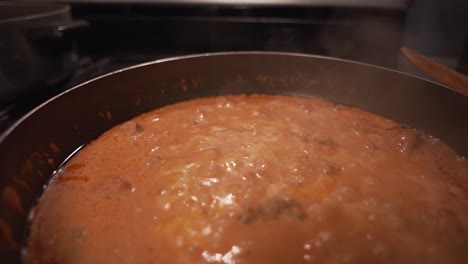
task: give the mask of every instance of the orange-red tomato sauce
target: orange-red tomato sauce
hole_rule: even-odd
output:
[[[360,110],[316,99],[266,95],[244,96],[227,96],[197,99],[172,105],[144,114],[111,129],[76,154],[59,172],[46,189],[35,211],[28,240],[25,263],[330,263],[468,263],[468,162],[439,140],[385,118]]]

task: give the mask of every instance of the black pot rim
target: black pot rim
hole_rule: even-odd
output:
[[[134,65],[107,73],[84,82],[70,88],[47,100],[24,115],[7,129],[0,135],[0,145],[21,123],[40,109],[44,107],[51,102],[63,96],[63,95],[97,80],[126,71],[154,64],[163,63],[169,61],[181,60],[193,58],[204,57],[246,55],[265,55],[288,56],[302,57],[315,58],[343,62],[351,64],[364,66],[381,70],[382,71],[392,72],[394,74],[398,74],[403,75],[439,86],[442,89],[447,89],[461,96],[465,96],[463,94],[451,88],[424,78],[384,67],[361,62],[333,57],[319,55],[287,52],[263,51],[231,51],[227,52],[220,52],[202,53],[165,58],[146,62]]]
[[[31,14],[2,19],[0,19],[0,24],[15,22],[20,22],[26,20],[38,19],[42,18],[61,14],[66,13],[70,11],[70,5],[63,3],[21,3],[7,2],[5,3],[0,3],[0,8],[24,8],[45,7],[43,6],[49,7],[49,11],[43,11],[31,12]]]

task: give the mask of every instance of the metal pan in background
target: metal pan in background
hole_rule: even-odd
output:
[[[78,61],[75,42],[76,34],[74,34],[88,25],[86,21],[73,20],[70,13],[70,8],[67,4],[55,3],[21,3],[8,2],[0,4],[0,105],[8,103],[20,96],[40,87],[55,85],[70,76],[77,66]]]
[[[31,112],[0,136],[0,252],[0,258],[9,263],[20,262],[20,252],[29,211],[41,193],[44,185],[63,161],[77,149],[113,126],[152,109],[191,98],[227,94],[260,93],[318,97],[338,103],[357,107],[398,121],[437,137],[446,142],[461,155],[468,155],[468,98],[450,89],[425,80],[379,67],[326,57],[283,53],[259,52],[235,52],[230,53],[207,54],[175,58],[152,62],[115,72],[75,87],[48,101]]]

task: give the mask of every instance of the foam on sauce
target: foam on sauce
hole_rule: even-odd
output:
[[[47,187],[37,206],[32,222],[25,261],[29,263],[381,263],[468,263],[468,164],[445,144],[418,131],[406,128],[390,120],[359,110],[315,99],[281,96],[253,95],[214,97],[187,101],[152,111],[115,127],[105,133],[76,154]]]

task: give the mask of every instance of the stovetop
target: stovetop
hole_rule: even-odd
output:
[[[73,76],[60,84],[49,87],[44,87],[37,93],[24,96],[8,105],[0,106],[0,134],[25,114],[52,97],[78,84],[106,73],[132,65],[157,59],[190,54],[223,51],[282,51],[324,55],[359,61],[405,71],[412,68],[401,62],[400,47],[404,45],[406,40],[417,50],[417,43],[411,32],[416,30],[421,26],[415,18],[419,18],[426,7],[416,10],[417,4],[408,7],[409,1],[397,1],[400,6],[390,8],[382,6],[303,5],[297,0],[295,5],[259,5],[255,6],[232,4],[214,5],[205,0],[203,5],[187,5],[181,2],[171,6],[169,1],[139,1],[139,4],[130,4],[126,1],[78,1],[71,1],[73,18],[89,21],[90,28],[77,41],[79,50],[80,64]],[[447,58],[446,53],[434,54],[448,59],[452,63],[458,63],[458,69],[467,69],[467,46],[465,41],[465,51],[453,56],[452,51]],[[120,4],[103,4],[107,2],[112,2]],[[462,65],[460,57],[465,57]]]

